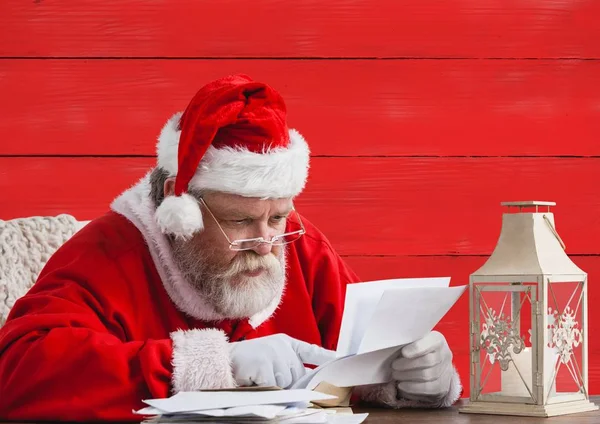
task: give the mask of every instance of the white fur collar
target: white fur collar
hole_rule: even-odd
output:
[[[228,318],[215,311],[213,307],[184,279],[173,259],[170,247],[164,234],[162,234],[155,221],[154,215],[155,209],[149,195],[150,191],[149,173],[134,186],[123,193],[112,202],[111,209],[125,217],[135,225],[142,234],[148,246],[151,256],[165,288],[171,299],[180,310],[199,320],[212,321],[222,320]],[[255,328],[267,320],[276,310],[281,300],[283,288],[268,307],[249,318],[249,323]]]

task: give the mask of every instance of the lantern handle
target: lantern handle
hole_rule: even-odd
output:
[[[566,251],[566,247],[560,236],[558,234],[549,218],[544,214],[543,217],[552,232],[559,242],[564,251],[565,249]]]

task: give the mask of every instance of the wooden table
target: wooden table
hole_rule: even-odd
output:
[[[465,401],[461,400],[456,405],[451,408],[435,410],[417,410],[409,409],[399,410],[377,409],[367,409],[355,408],[354,413],[368,412],[369,416],[365,422],[367,424],[417,423],[456,424],[465,424],[476,423],[480,424],[523,423],[545,423],[549,424],[558,423],[570,423],[583,424],[600,423],[600,411],[545,418],[491,415],[479,415],[459,413],[458,408],[462,406]],[[600,405],[600,396],[592,396],[591,400],[598,405]]]
[[[556,417],[544,418],[490,415],[479,415],[459,413],[458,408],[462,406],[464,401],[460,400],[454,407],[442,409],[406,409],[398,410],[367,408],[354,408],[354,413],[361,413],[368,412],[369,416],[365,422],[367,424],[410,424],[414,423],[421,424],[429,423],[442,424],[469,424],[473,423],[482,424],[527,423],[539,423],[552,424],[556,423],[585,424],[600,423],[600,411],[578,414],[573,414]],[[591,399],[595,404],[600,404],[600,396],[592,396]],[[0,422],[4,424],[32,424],[34,423],[14,422]]]

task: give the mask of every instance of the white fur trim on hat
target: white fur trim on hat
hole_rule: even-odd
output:
[[[276,148],[260,153],[255,153],[243,148],[221,148],[209,147],[190,183],[190,189],[209,190],[241,195],[247,197],[284,198],[297,196],[304,188],[308,174],[310,151],[304,138],[295,129],[289,129],[290,142],[287,148]],[[176,113],[164,126],[159,137],[157,146],[158,166],[167,171],[171,177],[177,175],[178,165],[178,146],[180,134],[178,127],[181,113]]]
[[[160,230],[164,233],[172,234],[179,238],[188,239],[195,233],[200,231],[204,228],[201,210],[196,200],[190,194],[184,193],[180,196],[170,195],[165,197],[156,210],[155,218]]]
[[[172,384],[174,393],[182,391],[194,391],[210,389],[232,388],[236,386],[230,362],[229,352],[230,348],[227,337],[223,331],[215,329],[193,329],[191,330],[178,330],[170,334],[173,344],[172,362],[173,366]]]

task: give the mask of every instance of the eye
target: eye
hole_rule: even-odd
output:
[[[250,218],[246,218],[244,219],[236,220],[232,220],[231,223],[237,226],[249,225],[252,221]]]
[[[279,223],[283,221],[288,217],[284,215],[277,215],[270,218],[273,223]]]

